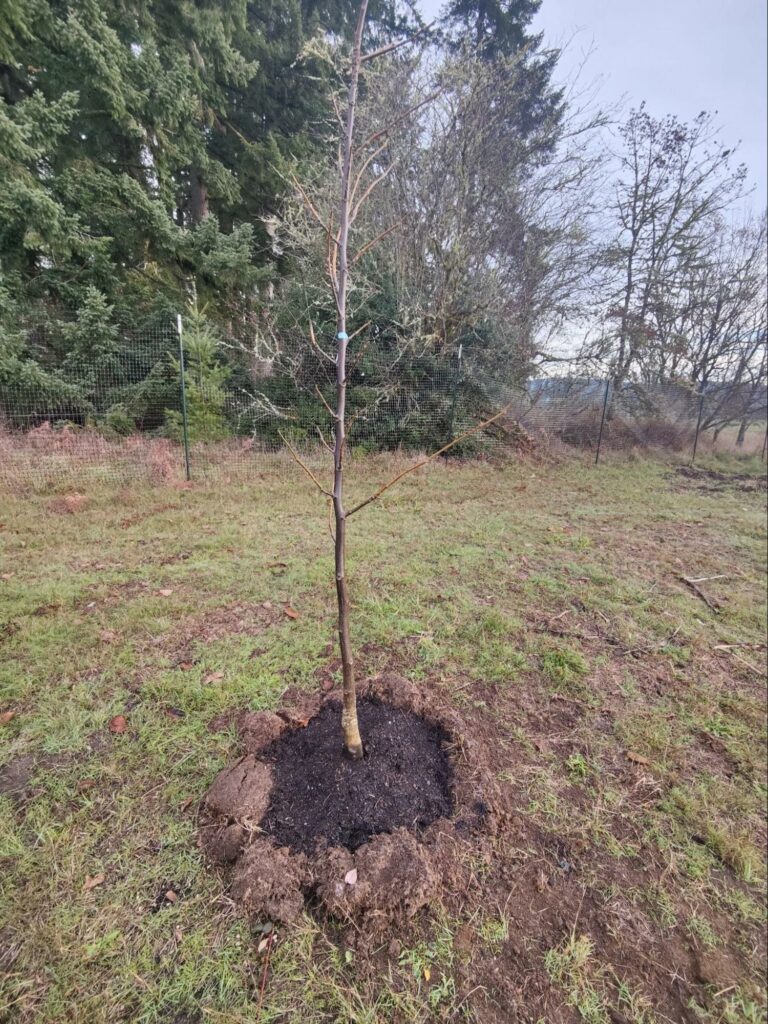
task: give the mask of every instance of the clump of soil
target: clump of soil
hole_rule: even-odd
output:
[[[355,851],[374,836],[403,827],[417,833],[437,819],[450,816],[452,808],[451,790],[452,768],[443,746],[448,738],[444,730],[409,711],[369,699],[360,702],[358,711],[361,731],[365,739],[365,758],[355,762],[343,756],[339,726],[340,706],[336,701],[329,702],[305,728],[284,733],[262,755],[272,766],[273,784],[270,803],[260,827],[281,846],[286,846],[295,852],[313,853],[319,842]]]

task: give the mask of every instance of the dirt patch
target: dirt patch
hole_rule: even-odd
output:
[[[30,790],[31,780],[35,772],[36,766],[35,758],[29,755],[24,755],[14,759],[0,769],[0,796],[6,796],[17,801],[23,800]]]
[[[768,477],[764,475],[757,475],[742,473],[729,473],[690,466],[680,466],[675,469],[675,477],[690,481],[692,486],[696,489],[703,492],[719,492],[729,489],[745,492],[754,492],[765,491],[768,486]]]
[[[279,844],[297,852],[312,853],[318,841],[355,851],[374,836],[403,827],[419,832],[436,819],[451,815],[451,764],[442,746],[448,737],[441,728],[406,710],[368,699],[359,703],[360,729],[365,738],[366,756],[356,763],[343,756],[339,727],[340,705],[335,701],[328,702],[306,728],[289,731],[263,753],[273,769],[274,781],[270,805],[260,827]]]
[[[458,731],[459,722],[452,712],[429,714],[429,707],[441,708],[435,696],[391,672],[360,687],[359,714],[368,756],[358,763],[344,759],[340,743],[338,694],[287,696],[281,713],[240,714],[238,723],[244,745],[253,752],[219,774],[201,806],[200,844],[212,861],[232,866],[233,897],[254,917],[292,921],[304,907],[315,908],[342,920],[365,920],[382,928],[409,917],[438,895],[443,884],[461,885],[464,857],[477,830],[493,832],[498,804],[486,788],[493,774],[478,774],[465,755],[480,746],[476,736]],[[258,828],[254,821],[257,803],[264,807]],[[267,776],[273,782],[267,805],[264,801]]]
[[[89,505],[89,497],[80,493],[71,493],[62,496],[58,496],[50,501],[48,506],[50,511],[61,514],[74,514],[83,510]]]
[[[175,664],[194,663],[198,654],[210,644],[232,636],[244,634],[255,638],[282,620],[282,612],[268,601],[261,604],[239,603],[206,609],[201,613],[184,617],[176,625],[171,637],[162,637],[153,642],[153,646],[163,648]]]
[[[618,858],[563,820],[556,832],[537,825],[528,811],[541,765],[553,757],[563,760],[577,749],[576,733],[602,728],[602,711],[516,692],[507,696],[488,688],[486,701],[469,709],[450,707],[439,684],[416,684],[390,671],[360,686],[361,725],[371,762],[351,764],[339,758],[338,693],[289,695],[279,713],[240,713],[238,725],[248,755],[222,775],[203,804],[200,843],[211,858],[228,869],[233,900],[252,920],[289,923],[309,911],[326,931],[329,940],[355,952],[355,963],[386,971],[387,958],[397,961],[404,935],[409,946],[430,935],[430,908],[442,908],[458,925],[453,973],[457,994],[484,1024],[546,1020],[556,1024],[572,1024],[580,1018],[546,970],[547,951],[567,950],[577,923],[592,965],[618,958],[623,965],[620,981],[672,1020],[694,1022],[690,1000],[705,1006],[709,990],[729,969],[732,983],[749,984],[749,973],[737,956],[728,966],[703,959],[682,924],[660,930],[642,893],[652,893],[670,867],[642,834],[640,808],[652,806],[662,795],[656,780],[625,760],[605,767],[624,796],[611,831],[637,854]],[[356,786],[366,796],[359,809],[365,821],[391,793],[366,771],[387,751],[376,746],[376,715],[387,717],[382,734],[395,750],[419,744],[402,723],[420,722],[450,764],[450,803],[432,823],[420,828],[417,818],[358,843],[339,811]],[[240,808],[239,800],[253,800],[246,777],[256,763],[274,773],[267,813],[256,828]],[[302,812],[288,802],[278,826],[274,814],[284,764],[291,770],[285,779]],[[542,741],[524,746],[513,739],[508,723],[526,720]],[[559,793],[564,805],[586,807],[588,791],[565,781]],[[408,777],[422,785],[424,751],[407,765]],[[597,972],[597,982],[607,998],[619,1001],[612,978]],[[323,756],[336,770],[309,762],[328,742]],[[727,949],[739,938],[717,922]],[[336,830],[323,832],[326,799]],[[390,789],[400,789],[400,775],[384,775]],[[313,831],[322,837],[318,843],[305,842]],[[501,755],[511,771],[498,773]]]

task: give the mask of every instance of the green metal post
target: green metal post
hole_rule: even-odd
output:
[[[185,365],[181,315],[177,313],[177,330],[179,346],[180,380],[181,403],[182,407],[183,441],[185,465],[185,476],[187,481],[191,481],[191,471],[188,426],[188,420],[186,396],[185,375]]]
[[[698,444],[701,424],[703,416],[704,402],[704,393],[703,390],[700,396],[698,415],[691,462],[692,466],[695,460]]]
[[[611,379],[609,378],[606,382],[599,432],[596,449],[595,462],[596,466],[599,462],[600,453],[608,402],[611,384]]]
[[[451,406],[449,420],[449,429],[447,441],[450,442],[454,436],[454,425],[457,402],[458,390],[461,375],[462,345],[460,345],[457,354],[457,360],[456,371],[453,384],[453,389]]]

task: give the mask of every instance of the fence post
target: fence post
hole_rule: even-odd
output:
[[[703,390],[700,396],[698,415],[691,462],[692,466],[695,460],[703,414],[705,396]]]
[[[179,346],[180,386],[182,413],[183,440],[185,467],[185,477],[187,481],[191,481],[191,473],[189,443],[188,424],[185,378],[185,365],[182,328],[182,319],[181,314],[177,314],[177,331]]]
[[[458,390],[461,374],[462,353],[463,345],[460,344],[457,354],[456,372],[454,377],[452,399],[449,420],[449,429],[447,442],[453,441],[455,415],[457,400]]]
[[[600,454],[607,408],[611,384],[611,379],[607,378],[606,383],[599,432],[597,441],[597,445],[595,459],[595,466],[599,463]]]

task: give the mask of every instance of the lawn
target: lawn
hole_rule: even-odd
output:
[[[353,634],[363,676],[393,670],[433,689],[441,701],[484,725],[511,811],[501,829],[478,844],[468,887],[442,893],[429,908],[373,943],[310,909],[297,925],[279,929],[267,963],[261,922],[247,921],[228,896],[227,875],[207,864],[197,845],[197,806],[216,773],[239,753],[234,710],[277,708],[287,690],[319,690],[337,678],[331,547],[326,509],[297,470],[265,468],[255,479],[193,484],[192,488],[93,485],[75,499],[65,493],[0,495],[0,964],[0,1020],[19,1022],[294,1022],[595,1022],[764,1022],[766,793],[765,746],[766,519],[759,461],[709,463],[713,476],[643,459],[593,466],[576,458],[558,463],[440,464],[414,475],[349,522],[349,571],[353,603]],[[351,487],[361,497],[392,468],[381,458],[353,464]]]

